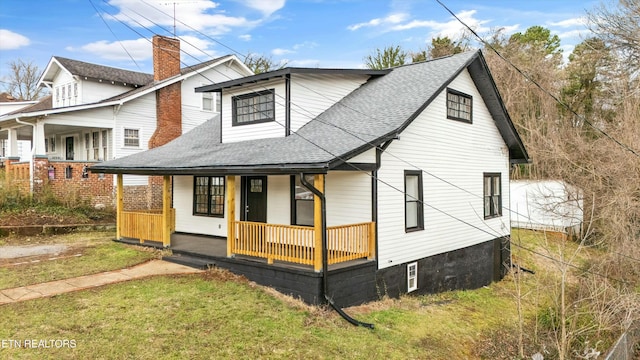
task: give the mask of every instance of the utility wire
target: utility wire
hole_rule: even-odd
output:
[[[596,126],[584,117],[576,112],[572,108],[539,84],[536,80],[529,76],[509,60],[504,57],[498,50],[485,40],[478,35],[478,33],[465,23],[440,0],[434,0],[437,2],[459,22],[467,29],[483,44],[492,50],[500,58],[517,71],[521,75],[563,107],[574,115],[578,117],[595,130],[614,142],[625,150],[638,157],[640,157],[640,153],[629,146],[616,139],[605,131]]]
[[[398,188],[393,185],[362,169],[344,159],[338,155],[334,154],[317,144],[294,131],[292,133],[314,146],[339,160],[344,162],[356,170],[361,172],[394,190],[417,201],[423,205],[428,207],[442,214],[468,226],[492,236],[503,237],[504,235],[498,233],[491,232],[440,209],[424,201],[407,194],[404,190]],[[568,263],[562,261],[517,244],[511,240],[511,243],[518,247],[551,260],[555,262],[579,269],[581,268],[575,265]],[[420,170],[434,177],[470,194],[480,196],[458,186],[439,177],[432,175],[416,166],[407,162],[405,162],[415,168]],[[605,275],[582,269],[583,271],[606,278],[611,280],[628,284],[626,281],[608,277]],[[329,126],[333,126],[357,138],[357,136],[345,129],[332,124],[319,121],[322,123]],[[120,20],[118,20],[137,34],[144,37],[144,36]],[[210,81],[213,82],[203,74],[199,74]],[[276,122],[280,126],[284,127],[286,125]],[[150,31],[151,30],[136,22],[141,26]],[[162,28],[162,27],[154,23],[158,27]],[[374,119],[376,119],[366,114],[364,114]],[[131,20],[136,21],[130,17],[129,17]],[[195,59],[192,55],[187,54]],[[182,50],[186,55],[186,51]],[[254,92],[258,93],[255,89]],[[307,117],[311,118],[308,114]],[[304,116],[304,114],[299,114]]]

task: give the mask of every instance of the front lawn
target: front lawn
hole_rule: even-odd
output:
[[[83,232],[61,235],[27,237],[23,236],[12,236],[0,238],[0,246],[5,245],[17,246],[28,245],[59,244],[68,246],[67,250],[59,254],[55,254],[13,259],[0,259],[0,289],[4,289],[57,280],[124,268],[129,267],[159,257],[159,251],[112,242],[115,235],[114,231],[104,232]]]

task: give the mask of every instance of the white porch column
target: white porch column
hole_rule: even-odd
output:
[[[33,155],[46,155],[45,142],[44,122],[37,120],[36,125],[34,129],[33,140],[34,141],[33,148]]]
[[[8,133],[8,139],[6,145],[7,145],[6,152],[6,157],[17,157],[19,156],[18,149],[18,140],[17,129],[7,129]]]

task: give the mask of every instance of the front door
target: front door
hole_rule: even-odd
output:
[[[243,203],[244,211],[242,215],[245,221],[249,221],[266,223],[267,219],[267,176],[247,176],[242,178],[242,193],[244,198]]]
[[[65,160],[74,160],[74,138],[72,137],[67,137],[66,140],[66,145]]]

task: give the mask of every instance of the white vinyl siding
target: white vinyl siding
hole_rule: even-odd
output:
[[[430,256],[481,243],[502,236],[509,235],[510,224],[508,212],[503,210],[503,217],[483,220],[483,173],[502,173],[502,204],[508,204],[509,162],[507,148],[468,72],[464,70],[449,86],[472,96],[475,103],[473,107],[473,124],[447,119],[446,102],[446,90],[439,94],[433,101],[400,135],[400,139],[393,142],[383,154],[379,177],[379,199],[378,243],[379,267],[383,268],[413,261]],[[404,172],[408,167],[407,162],[418,167],[465,190],[461,190],[423,172],[424,231],[405,233],[404,204],[404,195],[396,189],[404,189]],[[465,224],[451,217],[465,221],[477,228]]]
[[[372,181],[369,173],[357,171],[332,171],[327,174],[325,180],[327,216],[327,226],[333,226],[365,222],[369,222],[372,218],[371,211],[372,207],[371,194],[371,187]]]
[[[228,91],[223,92],[222,103],[222,141],[226,143],[247,140],[264,138],[285,137],[285,89],[283,80],[276,82],[266,82],[250,88],[244,87],[240,90]],[[248,124],[240,126],[232,126],[232,100],[233,96],[248,94],[252,94],[266,90],[271,88],[275,92],[274,97],[274,103],[275,121],[252,124]]]
[[[194,176],[173,176],[173,205],[176,210],[176,231],[198,234],[218,236],[227,236],[227,223],[226,219],[227,209],[224,209],[225,217],[212,217],[193,215],[193,196]],[[236,199],[239,199],[239,186],[236,190]],[[236,184],[239,185],[239,177]]]

